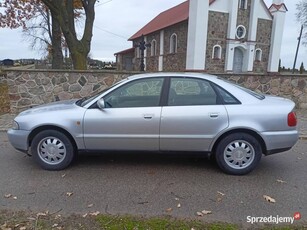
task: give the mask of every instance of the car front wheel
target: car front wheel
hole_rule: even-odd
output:
[[[70,139],[64,134],[58,131],[54,130],[46,130],[37,134],[34,138],[32,142],[31,149],[32,155],[36,161],[43,169],[50,170],[60,170],[64,169],[69,166],[73,159],[74,155],[74,146]]]
[[[248,173],[252,171],[256,167],[260,160],[262,155],[261,147],[257,139],[251,135],[246,133],[235,133],[227,136],[222,139],[218,144],[216,151],[216,159],[217,163],[222,170],[223,171],[228,174],[237,175],[243,175]]]

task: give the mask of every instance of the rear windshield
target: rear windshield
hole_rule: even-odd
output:
[[[264,100],[265,98],[265,96],[264,95],[251,90],[240,86],[238,85],[234,85],[237,87],[253,96],[260,100]]]
[[[265,99],[265,95],[264,95],[260,93],[258,93],[254,91],[238,85],[233,83],[233,82],[227,80],[223,78],[218,78],[218,79],[228,82],[228,83],[233,85],[238,88],[251,95],[260,100],[264,100]]]

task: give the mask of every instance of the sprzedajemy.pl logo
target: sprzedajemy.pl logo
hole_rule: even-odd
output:
[[[293,217],[283,217],[276,215],[278,216],[273,216],[259,217],[247,216],[247,223],[252,223],[250,224],[259,223],[272,223],[276,224],[287,223],[293,224],[294,222],[294,220],[299,220],[301,219],[301,215],[299,212],[295,212],[297,213],[294,213]]]

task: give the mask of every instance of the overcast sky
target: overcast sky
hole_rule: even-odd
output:
[[[91,57],[99,60],[106,61],[115,60],[114,53],[132,47],[132,44],[126,40],[147,23],[161,12],[186,0],[109,0],[101,0],[96,5],[96,14],[91,52]],[[32,51],[26,41],[23,41],[21,30],[13,30],[0,28],[0,60],[7,58],[13,59],[28,58],[41,58],[41,53],[37,51]],[[300,27],[295,18],[296,4],[300,0],[284,0],[289,11],[287,13],[283,41],[281,57],[282,61],[282,65],[292,68],[297,44],[297,39],[299,35]],[[304,61],[307,68],[307,47],[301,46],[297,63],[297,69],[300,65]],[[265,0],[266,4],[270,6],[273,0]]]

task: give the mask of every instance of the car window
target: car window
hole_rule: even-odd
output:
[[[240,101],[238,100],[232,95],[228,92],[222,88],[216,85],[215,86],[215,87],[218,92],[223,100],[223,103],[226,104],[240,104]]]
[[[107,108],[115,108],[138,107],[148,107],[159,106],[160,99],[163,83],[163,78],[151,78],[149,79],[144,79],[136,80],[125,85],[115,90],[109,94],[104,98]]]
[[[194,105],[213,105],[217,104],[217,95],[208,81],[199,79],[176,78],[172,78],[171,81],[168,99],[168,105],[171,106]]]

